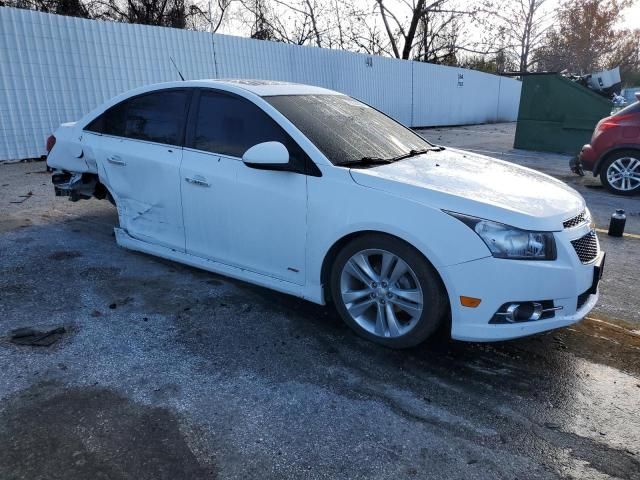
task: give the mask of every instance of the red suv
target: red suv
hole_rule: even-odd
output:
[[[635,102],[614,114],[601,120],[596,126],[589,144],[584,145],[577,159],[572,160],[571,166],[573,171],[580,174],[585,170],[593,172],[594,176],[600,175],[601,183],[614,194],[631,195],[640,191],[640,102]],[[635,94],[640,101],[640,93]]]

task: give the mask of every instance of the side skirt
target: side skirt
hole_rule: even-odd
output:
[[[240,268],[228,265],[164,247],[148,243],[131,237],[124,229],[115,227],[114,230],[117,244],[124,248],[149,254],[229,277],[298,297],[305,298],[305,290],[303,286],[288,282]]]

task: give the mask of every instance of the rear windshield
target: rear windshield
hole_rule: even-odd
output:
[[[384,114],[350,97],[342,95],[286,95],[265,97],[265,99],[293,123],[334,164],[338,165],[356,161],[364,157],[389,158],[407,154],[412,150],[423,150],[432,146],[415,133]]]
[[[618,116],[627,114],[631,114],[640,113],[640,102],[635,102],[622,109],[617,112],[614,116]]]

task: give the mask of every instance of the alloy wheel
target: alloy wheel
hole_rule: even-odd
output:
[[[374,335],[387,338],[405,335],[414,328],[421,316],[424,308],[422,288],[415,273],[408,264],[397,255],[381,249],[370,249],[356,252],[343,266],[340,279],[340,291],[345,308],[353,320],[364,329]]]
[[[640,187],[640,159],[629,157],[622,157],[611,163],[607,169],[606,175],[608,183],[616,190],[628,192]]]

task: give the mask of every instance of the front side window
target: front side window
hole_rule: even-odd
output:
[[[290,163],[297,165],[304,165],[305,154],[293,139],[270,117],[256,105],[245,99],[232,95],[214,92],[202,92],[200,99],[191,148],[241,158],[248,149],[259,143],[270,141],[278,141],[286,146],[290,155]]]
[[[340,165],[356,162],[364,157],[379,158],[385,159],[407,154],[413,150],[424,150],[433,146],[412,131],[380,112],[350,97],[343,95],[283,95],[264,98],[293,123],[335,165]]]
[[[187,111],[187,92],[183,90],[171,90],[142,95],[125,101],[111,108],[87,126],[87,130],[105,134],[172,145],[180,145],[182,141],[183,130]]]

